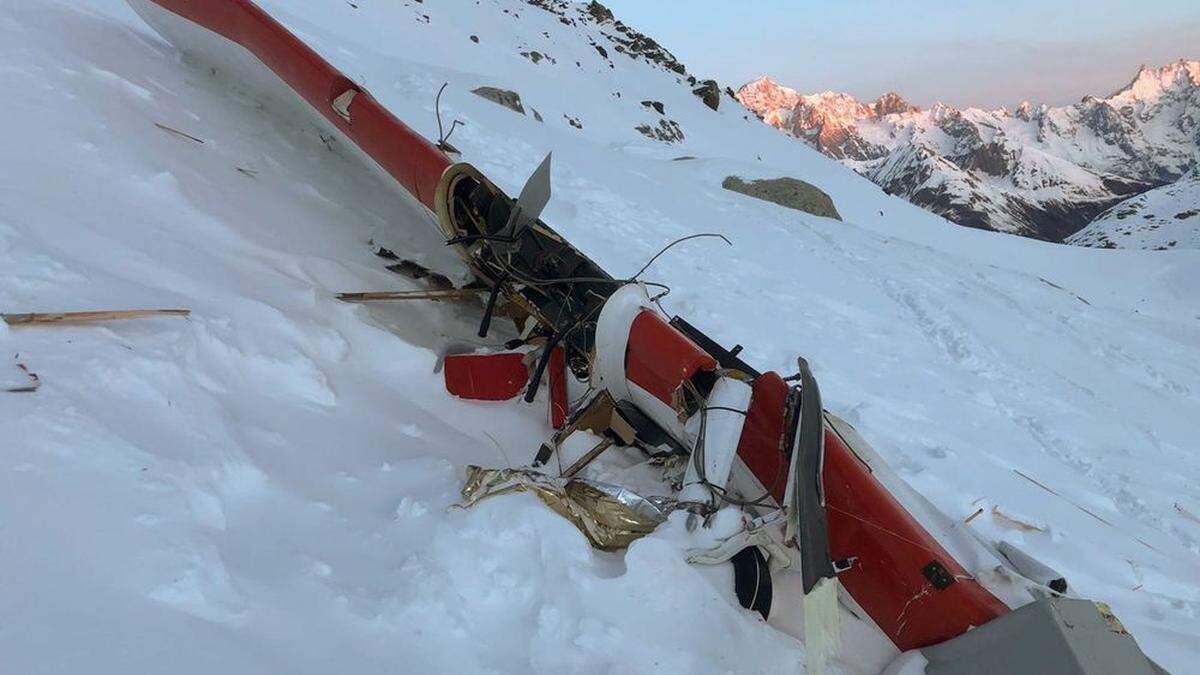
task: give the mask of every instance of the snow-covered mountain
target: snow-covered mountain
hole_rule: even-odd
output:
[[[940,103],[928,109],[919,109],[892,92],[868,104],[842,93],[801,94],[764,77],[745,85],[737,93],[739,99],[767,123],[797,137],[894,193],[962,225],[1060,242],[1110,207],[1132,196],[1175,181],[1198,164],[1200,153],[1200,61],[1181,61],[1155,69],[1143,67],[1128,85],[1106,98],[1089,97],[1066,107],[1035,106],[1025,101],[1015,110],[958,109]]]
[[[1103,213],[1085,228],[1067,238],[1067,243],[1108,248],[1137,248],[1162,250],[1176,248],[1200,248],[1200,174],[1194,171],[1175,182],[1146,192],[1121,202]]]
[[[292,673],[497,672],[792,673],[804,658],[804,646],[737,605],[726,569],[685,563],[692,535],[678,517],[621,553],[595,552],[575,528],[527,494],[498,497],[469,510],[454,509],[466,467],[526,464],[549,429],[543,402],[466,402],[446,394],[438,361],[446,350],[500,345],[474,336],[482,307],[444,303],[348,305],[333,298],[338,291],[419,289],[422,283],[390,272],[374,253],[379,244],[461,281],[465,272],[423,210],[313,124],[303,108],[181,56],[118,0],[5,2],[0,31],[6,133],[0,135],[0,312],[185,307],[192,316],[45,328],[0,327],[0,673]],[[423,135],[437,137],[436,95],[445,82],[440,113],[462,155],[513,194],[550,150],[555,191],[543,218],[614,275],[631,275],[672,239],[699,232],[723,233],[733,246],[707,239],[685,242],[657,260],[645,277],[672,287],[662,303],[763,369],[793,372],[798,354],[812,363],[828,409],[852,422],[907,481],[984,540],[1011,542],[1060,570],[1081,595],[1107,601],[1147,653],[1171,672],[1186,673],[1200,658],[1200,466],[1195,423],[1200,413],[1200,250],[1116,251],[1060,246],[953,226],[768,127],[723,95],[712,110],[712,88],[598,5],[500,0],[418,2],[264,0],[260,3]],[[803,179],[829,194],[842,221],[787,209],[721,188],[729,176]],[[893,652],[850,635],[832,672],[875,674]],[[482,86],[519,93],[523,114],[472,92]]]

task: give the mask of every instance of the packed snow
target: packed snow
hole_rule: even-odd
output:
[[[1108,248],[1136,248],[1162,250],[1176,248],[1200,248],[1200,168],[1175,182],[1146,192],[1121,202],[1104,213],[1082,230],[1069,238],[1067,243]]]
[[[453,509],[466,465],[521,466],[548,432],[543,404],[477,404],[448,396],[438,371],[439,353],[473,343],[479,309],[447,303],[343,304],[338,291],[419,288],[372,253],[380,245],[460,280],[466,275],[424,212],[315,127],[304,111],[182,58],[119,0],[6,2],[0,26],[7,129],[0,143],[0,312],[183,307],[192,315],[75,326],[0,328],[0,390],[41,381],[34,393],[0,392],[5,451],[0,456],[0,673],[795,672],[804,660],[803,646],[738,606],[725,577],[683,562],[685,535],[675,520],[620,555],[594,551],[578,531],[526,494],[492,499],[470,510]],[[633,273],[668,240],[698,232],[722,232],[734,246],[702,238],[679,246],[655,263],[649,276],[673,287],[664,303],[762,368],[792,373],[798,354],[812,362],[828,408],[851,422],[908,481],[946,511],[988,539],[1010,541],[1063,572],[1079,595],[1108,602],[1146,652],[1168,670],[1187,673],[1200,651],[1200,251],[1088,250],[954,227],[767,127],[728,97],[712,112],[679,73],[613,49],[611,21],[591,17],[584,6],[495,0],[443,3],[269,1],[264,6],[419,131],[436,138],[434,96],[443,82],[442,118],[462,120],[452,144],[512,194],[547,152],[554,151],[554,197],[543,218],[616,276]],[[728,175],[806,179],[829,193],[846,222],[811,216],[720,189]],[[849,640],[834,671],[876,673],[878,647]],[[484,85],[516,90],[543,122],[468,93]],[[664,144],[634,130],[664,117],[679,124],[685,139]]]

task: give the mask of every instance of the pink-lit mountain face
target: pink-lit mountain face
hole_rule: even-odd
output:
[[[1059,107],[1035,106],[1025,101],[1015,110],[957,109],[940,103],[922,110],[892,92],[868,104],[842,93],[801,94],[764,77],[745,85],[737,93],[739,100],[765,122],[795,136],[874,181],[890,193],[904,197],[959,224],[1059,242],[1091,223],[1096,217],[1118,203],[1152,189],[1177,182],[1200,163],[1200,61],[1181,61],[1156,69],[1143,67],[1128,85],[1105,99],[1089,96],[1074,105]]]

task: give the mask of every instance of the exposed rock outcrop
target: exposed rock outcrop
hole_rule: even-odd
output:
[[[487,86],[482,86],[472,90],[472,93],[514,111],[524,115],[525,111],[518,93],[510,90]]]
[[[805,181],[789,177],[746,181],[737,176],[727,176],[722,183],[723,188],[785,207],[802,211],[818,216],[842,220],[832,199],[824,191]]]

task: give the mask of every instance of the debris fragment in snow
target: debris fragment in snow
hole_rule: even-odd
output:
[[[0,314],[0,318],[10,326],[49,325],[68,323],[78,323],[135,319],[156,316],[178,316],[187,317],[191,311],[187,309],[145,309],[143,310],[121,310],[66,312],[62,313],[12,313]]]

